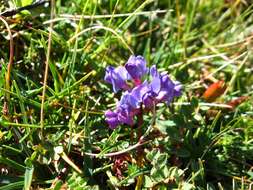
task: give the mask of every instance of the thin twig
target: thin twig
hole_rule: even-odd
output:
[[[141,142],[140,141],[134,145],[131,146],[126,149],[116,152],[109,153],[105,154],[103,154],[97,153],[99,154],[85,152],[84,154],[89,156],[98,157],[111,157],[123,154],[139,147],[149,143],[150,142],[152,141],[150,139],[149,141]]]
[[[220,53],[215,47],[210,44],[203,38],[202,41],[204,44],[205,45],[209,48],[207,49],[209,49],[213,52],[217,54],[221,54]],[[230,62],[231,61],[230,58],[225,55],[221,55],[221,58],[225,60],[226,61]]]
[[[220,57],[223,55],[225,55],[225,53],[221,53],[219,54],[215,54],[203,56],[197,57],[195,57],[191,59],[189,59],[183,62],[179,62],[169,66],[168,68],[171,69],[178,67],[184,64],[189,65],[187,64],[193,63],[197,61],[207,60],[210,59]]]
[[[8,32],[8,33],[10,40],[10,48],[9,57],[9,61],[7,69],[7,72],[5,80],[6,80],[6,87],[7,91],[10,91],[10,81],[11,71],[13,63],[14,53],[14,47],[13,38],[10,28],[8,24],[3,17],[0,16],[0,19],[4,24]],[[5,93],[8,95],[6,97],[7,99],[8,102],[10,98],[10,94],[9,93]]]
[[[43,138],[44,120],[44,107],[45,97],[47,82],[48,73],[49,63],[51,49],[52,35],[53,27],[53,23],[50,23],[49,31],[48,44],[47,52],[46,56],[45,69],[44,77],[43,88],[42,94],[41,107],[40,117],[41,131],[41,137]],[[51,0],[51,19],[55,18],[54,17],[54,4],[55,4],[54,0]]]
[[[66,162],[75,170],[80,174],[83,174],[82,170],[67,156],[65,152],[62,152],[60,155],[65,162]]]
[[[12,66],[13,64],[14,52],[14,48],[13,37],[10,28],[8,24],[2,16],[0,16],[0,19],[4,24],[7,29],[10,40],[9,61],[7,68],[7,74],[5,76],[6,89],[7,93],[5,93],[5,98],[3,112],[4,115],[7,116],[9,112],[8,102],[10,101],[10,93],[7,92],[10,91],[10,86],[11,86],[10,82]]]
[[[13,16],[19,13],[24,10],[30,10],[38,7],[39,6],[40,6],[49,2],[49,0],[44,0],[46,1],[42,0],[44,1],[38,1],[32,4],[17,8],[18,9],[13,9],[5,11],[1,13],[0,12],[0,16],[9,17]]]
[[[227,108],[232,108],[232,106],[226,104],[216,103],[208,103],[200,102],[199,105],[200,106],[214,107]],[[188,106],[189,105],[190,107],[191,103],[189,102],[178,102],[180,103],[176,102],[172,104],[177,105],[184,105]]]
[[[228,93],[229,89],[231,92],[233,89],[233,84],[234,84],[236,79],[238,76],[239,71],[242,69],[248,59],[248,57],[250,56],[246,55],[242,62],[240,64],[238,68],[233,75],[230,81],[228,86],[225,91],[223,95],[224,96]]]
[[[236,62],[238,59],[246,55],[247,55],[248,52],[243,52],[243,53],[233,59],[228,61],[226,59],[227,62],[223,65],[221,66],[213,72],[206,76],[205,79],[206,79],[212,76],[229,65]]]
[[[115,14],[101,15],[79,15],[61,14],[60,15],[59,14],[60,18],[57,18],[46,21],[42,24],[48,24],[52,22],[56,22],[68,19],[69,20],[73,20],[90,19],[111,19],[112,17],[114,18],[127,17],[133,15],[133,14],[137,16],[145,15],[156,14],[160,14],[168,12],[173,10],[158,10],[154,11],[145,11],[134,13]]]
[[[187,86],[188,88],[192,88],[197,85],[198,85],[204,81],[202,80],[207,79],[211,77],[215,74],[222,70],[229,65],[233,64],[234,63],[238,60],[249,53],[246,50],[246,52],[244,52],[231,60],[227,61],[226,62],[226,63],[221,66],[214,71],[208,75],[204,77],[204,79],[202,79],[191,84],[192,85]]]
[[[250,36],[249,36],[241,40],[236,41],[224,44],[219,45],[215,45],[214,47],[219,48],[226,48],[227,47],[239,45],[246,42],[246,43],[252,39],[253,39],[253,35],[252,35]]]
[[[81,35],[88,32],[89,31],[100,29],[111,32],[112,33],[126,46],[131,53],[132,54],[134,54],[133,50],[131,48],[123,38],[123,37],[119,35],[116,31],[111,28],[100,25],[95,25],[97,26],[94,26],[87,28],[76,34],[68,40],[68,43],[71,43],[77,38]]]
[[[152,118],[152,119],[150,124],[148,128],[142,136],[140,137],[139,142],[142,142],[143,141],[145,137],[147,137],[149,133],[152,129],[155,124],[156,120],[156,107],[154,104],[152,111],[152,115],[153,113]]]

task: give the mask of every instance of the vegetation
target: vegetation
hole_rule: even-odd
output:
[[[35,6],[33,0],[14,0],[1,3],[0,8],[0,62],[1,66],[0,83],[1,105],[0,122],[0,190],[25,189],[46,189],[50,190],[73,189],[204,189],[212,190],[221,189],[245,190],[253,187],[253,116],[252,93],[253,89],[252,60],[252,42],[253,6],[249,0],[158,0],[136,0],[132,1],[122,0],[85,0],[65,1],[61,0],[41,1]],[[183,87],[181,96],[175,98],[169,105],[159,103],[152,112],[146,112],[140,125],[135,117],[136,124],[132,126],[122,124],[112,131],[105,120],[104,112],[109,109],[115,110],[116,103],[120,98],[121,92],[114,94],[111,85],[104,81],[106,67],[124,65],[132,54],[145,56],[148,67],[155,65],[160,72],[166,71],[173,80],[180,81]]]

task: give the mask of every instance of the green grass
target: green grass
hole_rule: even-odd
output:
[[[252,85],[253,81],[252,68],[252,40],[253,8],[249,0],[216,1],[208,0],[181,0],[139,1],[116,0],[100,1],[86,0],[67,1],[57,0],[53,9],[41,6],[8,18],[2,17],[0,24],[0,62],[1,66],[0,77],[1,112],[0,117],[0,189],[79,189],[217,189],[249,190],[253,182],[253,122]],[[104,111],[115,108],[115,100],[120,99],[120,94],[113,95],[111,86],[103,81],[106,66],[114,66],[123,65],[132,53],[136,55],[143,55],[150,66],[156,64],[159,70],[168,72],[172,79],[180,80],[184,87],[182,96],[174,101],[169,107],[162,105],[157,107],[156,117],[149,114],[145,116],[142,131],[145,136],[145,144],[138,144],[137,129],[132,129],[128,126],[121,126],[114,130],[110,130],[105,122]],[[207,103],[201,96],[212,81],[224,80],[228,89],[215,102]],[[0,5],[0,12],[32,2],[22,0]],[[231,110],[225,108],[228,102],[243,95],[249,98]],[[125,162],[121,179],[115,175],[115,161],[120,159]],[[142,167],[136,163],[138,149],[143,149],[144,162]],[[8,30],[12,33],[14,54],[10,57],[10,38]],[[47,83],[43,83],[47,63],[48,67]],[[12,68],[8,70],[9,59],[13,59]],[[55,12],[54,18],[50,19],[51,11]],[[130,141],[132,132],[134,138]]]

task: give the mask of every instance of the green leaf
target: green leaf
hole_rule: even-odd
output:
[[[166,165],[168,157],[169,156],[165,153],[160,153],[160,151],[158,150],[154,150],[150,152],[147,155],[147,159],[152,162],[150,163],[153,165],[159,165],[161,168],[161,166]]]
[[[27,164],[25,173],[24,186],[24,190],[29,190],[31,186],[33,175],[34,168],[32,164],[31,160],[27,159],[26,162],[26,166]]]
[[[143,186],[146,188],[152,188],[155,184],[155,182],[153,182],[152,178],[146,175],[145,174],[144,179]]]
[[[152,162],[155,156],[158,155],[159,157],[160,153],[157,149],[153,149],[153,150],[147,153],[146,158],[150,161]]]
[[[191,101],[191,105],[195,108],[197,108],[199,104],[199,99],[195,97],[192,97]]]
[[[183,148],[179,148],[181,149],[177,150],[176,154],[178,155],[176,156],[187,158],[188,156],[189,158],[191,154],[187,149]]]
[[[0,184],[2,185],[14,183],[22,180],[23,182],[24,178],[25,177],[19,177],[8,175],[1,175],[0,180]]]
[[[158,183],[162,182],[163,181],[168,178],[170,173],[169,174],[169,170],[167,166],[166,165],[161,167],[160,168],[158,164],[157,167],[153,167],[150,174],[151,174],[151,175],[155,182],[156,181]]]
[[[3,186],[0,187],[0,190],[13,190],[18,189],[19,190],[23,188],[24,182],[25,181],[18,181],[20,182],[16,182]]]
[[[5,158],[0,156],[0,163],[6,164],[8,166],[13,168],[18,171],[24,172],[25,171],[25,167],[24,166],[20,164],[15,161],[8,158]]]
[[[206,189],[209,190],[216,190],[215,186],[211,183],[207,183],[207,185]]]
[[[163,166],[167,164],[168,155],[166,153],[162,153],[158,156],[160,157],[157,157],[155,161],[157,165],[158,164],[160,164],[158,165]]]
[[[185,182],[183,182],[182,187],[183,190],[190,190],[195,189],[195,186],[192,184]]]
[[[21,2],[22,6],[26,6],[32,4],[33,0],[21,0]]]
[[[247,173],[250,177],[251,178],[253,179],[253,172],[252,171],[248,171]]]
[[[60,180],[58,180],[55,185],[53,190],[61,190],[61,188],[63,184],[64,183]]]
[[[69,174],[70,176],[67,180],[68,187],[71,189],[85,189],[83,188],[87,187],[87,183],[88,179],[79,175],[78,173],[74,172]]]
[[[155,124],[155,128],[159,130],[160,132],[164,134],[168,134],[168,132],[169,128],[177,126],[176,125],[176,123],[174,121],[170,120],[164,121],[158,120],[156,126]]]
[[[22,0],[15,0],[15,3],[17,7],[21,7],[22,5]]]

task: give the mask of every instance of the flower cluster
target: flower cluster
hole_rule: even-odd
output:
[[[166,73],[159,73],[154,64],[151,68],[147,68],[145,59],[141,56],[131,56],[125,65],[126,66],[120,66],[116,68],[109,66],[106,69],[106,74],[104,80],[112,85],[115,93],[120,90],[124,90],[124,91],[120,100],[118,103],[115,111],[107,110],[105,113],[106,120],[112,130],[118,126],[118,125],[123,124],[134,125],[134,116],[140,112],[141,107],[145,107],[145,109],[150,109],[158,103],[163,102],[167,103],[167,105],[172,101],[174,97],[180,96],[181,92],[181,84],[178,82],[173,82]],[[150,80],[147,80],[149,76]]]

